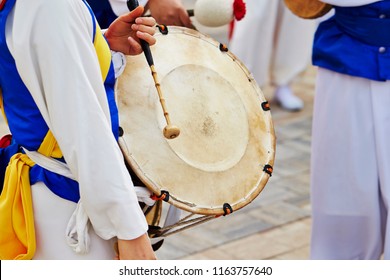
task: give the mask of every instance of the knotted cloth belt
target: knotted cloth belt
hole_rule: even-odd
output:
[[[11,157],[11,158],[6,170],[3,188],[0,198],[0,228],[1,232],[0,239],[0,260],[8,259],[23,260],[32,259],[35,253],[36,247],[35,231],[31,190],[29,171],[35,164],[26,154],[18,153]],[[49,130],[41,145],[38,152],[46,156],[61,157],[62,154],[52,133]]]
[[[0,241],[0,259],[15,259],[19,260],[30,259],[34,256],[36,248],[34,221],[29,171],[34,164],[25,154],[17,153],[11,159],[6,171],[4,185],[0,201],[0,226],[1,230]]]

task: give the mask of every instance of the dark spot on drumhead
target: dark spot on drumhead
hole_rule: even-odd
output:
[[[207,136],[211,136],[215,134],[216,128],[216,124],[212,118],[208,116],[207,116],[204,121],[203,123],[202,130],[203,134]]]

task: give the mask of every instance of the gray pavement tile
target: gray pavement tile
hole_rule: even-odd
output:
[[[311,214],[306,210],[301,207],[282,201],[262,207],[258,209],[252,210],[247,214],[254,217],[254,219],[263,221],[263,222],[271,224],[275,227],[275,226],[279,226],[297,220],[307,217]]]

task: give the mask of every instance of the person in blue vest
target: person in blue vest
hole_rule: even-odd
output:
[[[87,0],[88,3],[92,9],[99,23],[100,27],[104,29],[109,27],[109,26],[117,17],[117,16],[112,9],[110,4],[108,0]]]
[[[160,24],[182,26],[189,28],[194,28],[190,18],[181,0],[140,0],[139,4],[144,6],[156,20]],[[102,28],[108,28],[109,24],[118,16],[123,14],[128,11],[126,0],[87,0],[93,10],[97,18],[99,23]]]
[[[147,232],[148,226],[138,201],[137,195],[117,142],[119,132],[118,115],[114,93],[115,73],[110,50],[129,55],[136,55],[142,52],[140,38],[153,46],[156,41],[154,37],[156,20],[152,17],[141,17],[144,11],[142,6],[116,19],[103,34],[90,7],[82,0],[0,0],[0,77],[1,107],[12,136],[7,143],[17,143],[21,148],[11,158],[5,173],[4,188],[0,197],[0,259],[156,259]],[[118,246],[119,255],[113,250],[116,242]]]
[[[311,189],[312,217],[311,259],[390,259],[390,217],[389,213],[390,199],[390,109],[390,0],[323,0],[323,2],[333,5],[333,15],[320,23],[315,34],[313,49],[313,64],[318,66],[318,72],[314,102],[312,133]]]

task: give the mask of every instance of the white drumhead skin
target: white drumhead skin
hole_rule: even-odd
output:
[[[170,26],[168,35],[156,34],[157,42],[151,49],[158,78],[172,125],[180,127],[180,135],[174,139],[165,139],[162,133],[166,123],[150,69],[143,54],[136,56],[128,56],[126,69],[117,81],[117,96],[120,119],[120,125],[124,131],[124,135],[119,141],[126,160],[132,167],[139,178],[156,194],[160,194],[161,190],[168,191],[170,195],[169,203],[189,212],[206,215],[217,215],[224,214],[223,205],[227,202],[235,211],[250,203],[262,191],[270,176],[262,169],[267,165],[273,166],[275,150],[275,137],[270,111],[263,111],[261,104],[266,101],[262,92],[244,65],[232,53],[220,51],[218,42],[194,30]]]

